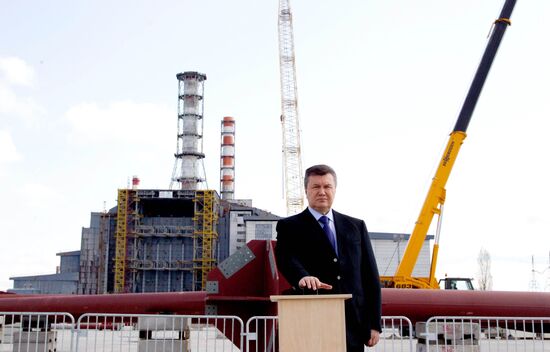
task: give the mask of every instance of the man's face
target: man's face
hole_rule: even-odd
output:
[[[326,214],[330,210],[335,196],[336,188],[334,178],[331,174],[327,174],[323,175],[313,175],[309,176],[306,190],[306,194],[309,206],[314,209],[323,214]]]

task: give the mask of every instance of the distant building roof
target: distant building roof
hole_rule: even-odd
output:
[[[246,221],[277,221],[282,218],[278,216],[270,213],[268,214],[253,215],[247,216],[243,216],[243,219]]]
[[[65,273],[52,274],[40,275],[28,276],[10,277],[10,280],[29,280],[52,281],[77,281],[79,278],[79,272],[67,272]]]
[[[11,288],[10,290],[9,288],[7,293],[12,294],[39,294],[41,293],[40,289],[28,288]]]
[[[403,240],[407,240],[410,238],[410,234],[393,233],[377,232],[369,232],[370,239],[395,240],[393,241]],[[427,235],[425,240],[433,240],[435,236],[431,235]]]
[[[80,250],[78,250],[74,251],[60,252],[55,255],[59,256],[67,256],[80,255]]]
[[[269,220],[273,220],[273,218],[276,220],[283,218],[268,211],[254,207],[244,205],[240,204],[227,202],[226,204],[228,204],[231,211],[250,211],[252,214],[252,216],[264,216],[269,218]]]

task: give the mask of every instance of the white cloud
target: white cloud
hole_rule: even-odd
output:
[[[130,101],[113,102],[105,107],[101,107],[94,103],[83,103],[71,108],[64,115],[71,125],[72,131],[69,138],[74,141],[85,142],[98,142],[115,141],[130,143],[138,141],[145,144],[152,143],[158,143],[166,133],[175,130],[175,111],[165,106],[149,103],[137,103]]]
[[[34,87],[35,83],[35,78],[34,69],[21,59],[14,57],[0,57],[0,115],[5,115],[8,117],[23,117],[25,122],[29,124],[33,124],[37,121],[36,116],[43,113],[44,109],[40,106],[30,97],[22,97],[15,93],[14,86]]]
[[[21,158],[20,154],[17,151],[17,149],[9,132],[4,130],[0,130],[0,163],[5,162],[10,162],[20,160]]]
[[[16,57],[0,57],[0,74],[3,80],[10,84],[22,86],[26,86],[30,87],[34,86],[35,76],[33,67],[29,65],[21,59]]]
[[[31,118],[42,113],[43,109],[30,98],[26,97],[24,98],[20,98],[7,86],[5,86],[0,83],[0,114],[2,114],[25,117],[24,118],[29,121],[34,119]]]

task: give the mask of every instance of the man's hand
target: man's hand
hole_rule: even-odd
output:
[[[299,282],[299,287],[302,288],[306,288],[306,287],[311,290],[328,289],[332,289],[332,286],[328,284],[324,283],[321,282],[317,277],[311,276],[304,276]]]
[[[380,337],[380,335],[379,331],[373,329],[372,331],[371,329],[371,336],[367,344],[368,347],[372,347],[376,345],[379,341]]]

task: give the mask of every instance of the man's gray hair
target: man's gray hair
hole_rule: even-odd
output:
[[[322,164],[318,164],[320,165],[314,165],[305,170],[304,185],[305,189],[307,189],[308,181],[310,176],[314,175],[321,176],[328,174],[332,175],[334,179],[335,187],[337,183],[337,177],[335,171],[330,166]]]

